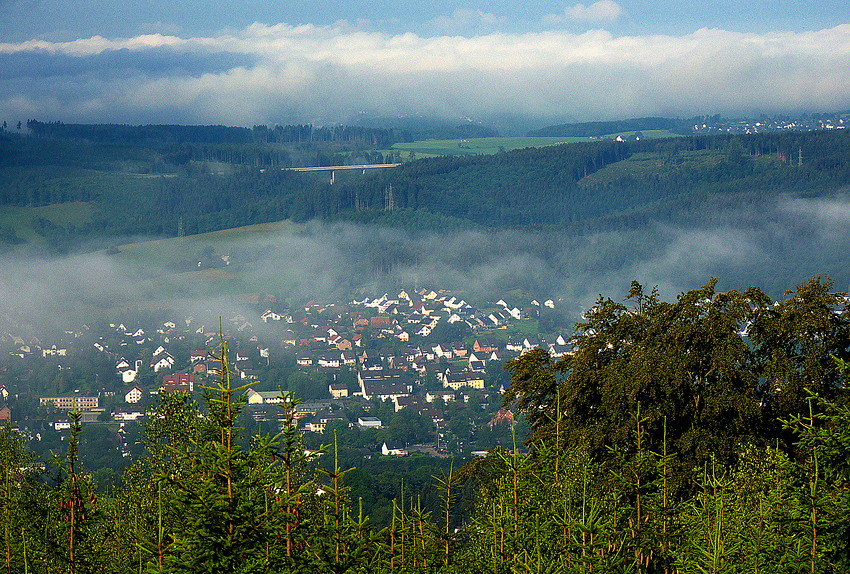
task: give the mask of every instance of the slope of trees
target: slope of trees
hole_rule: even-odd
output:
[[[691,133],[694,121],[654,117],[623,120],[590,122],[566,124],[550,126],[529,132],[528,136],[553,137],[597,137],[624,132],[647,130],[675,130],[684,133]]]
[[[247,132],[251,143],[214,143],[180,142],[147,147],[143,144],[103,143],[47,137],[0,136],[0,163],[5,169],[0,186],[0,205],[39,206],[60,202],[87,201],[100,208],[87,226],[70,229],[46,227],[36,231],[58,246],[72,244],[75,237],[91,239],[148,234],[176,236],[182,218],[184,233],[191,234],[282,219],[382,221],[397,225],[438,225],[448,219],[476,227],[526,226],[580,233],[590,230],[635,228],[655,219],[673,224],[704,222],[706,205],[720,205],[725,210],[756,212],[781,193],[815,195],[833,192],[850,183],[850,134],[843,130],[738,136],[698,136],[630,142],[589,142],[515,151],[488,156],[434,158],[405,163],[401,167],[372,174],[341,175],[331,185],[329,176],[282,171],[283,166],[382,162],[387,159],[370,147],[384,136],[357,129],[331,134],[306,126],[303,135],[295,126],[285,138],[314,138],[305,148],[264,143],[276,130],[258,128]],[[316,137],[341,141],[364,141],[348,148],[316,147]],[[418,218],[389,216],[390,209],[426,215]]]

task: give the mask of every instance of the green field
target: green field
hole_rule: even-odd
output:
[[[397,150],[402,153],[402,159],[407,160],[410,152],[414,153],[417,158],[444,156],[491,154],[530,147],[541,147],[582,140],[583,138],[527,137],[493,137],[489,138],[454,139],[450,140],[425,140],[406,143],[398,143],[392,146],[393,151]]]
[[[543,147],[567,143],[591,141],[595,139],[615,139],[618,135],[626,139],[633,139],[636,132],[625,132],[609,134],[601,138],[569,137],[498,137],[440,140],[423,140],[407,143],[397,143],[389,150],[379,150],[385,155],[390,152],[400,152],[403,160],[408,160],[411,152],[419,159],[432,157],[465,155],[494,154],[504,151],[534,147]],[[641,133],[647,139],[654,138],[679,137],[671,132],[664,130],[648,130]]]
[[[280,221],[224,230],[179,238],[168,238],[120,245],[108,256],[123,268],[133,269],[138,280],[136,287],[143,297],[153,301],[176,297],[227,296],[239,297],[257,293],[279,290],[288,283],[283,272],[276,276],[275,284],[270,284],[267,277],[257,277],[253,274],[242,273],[240,264],[216,268],[196,269],[192,266],[204,250],[210,250],[215,257],[230,254],[235,245],[250,243],[257,245],[264,245],[281,236],[298,234],[302,227],[289,221]]]
[[[230,229],[177,238],[169,238],[123,244],[116,247],[118,252],[111,255],[116,261],[133,266],[138,269],[149,271],[148,277],[155,275],[155,271],[173,267],[183,261],[196,258],[197,254],[206,249],[212,248],[214,254],[218,256],[228,254],[237,242],[253,241],[260,244],[277,236],[297,234],[302,227],[289,221],[280,221]],[[217,282],[226,281],[234,274],[223,270],[190,271],[186,272]]]
[[[93,204],[82,202],[69,202],[36,207],[7,206],[0,208],[0,227],[11,228],[19,238],[31,244],[40,245],[44,239],[35,231],[34,223],[40,218],[47,220],[59,226],[64,227],[71,225],[81,227],[90,221],[94,208]]]

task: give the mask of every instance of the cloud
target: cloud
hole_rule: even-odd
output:
[[[614,22],[623,15],[623,11],[620,5],[612,0],[600,0],[588,6],[581,3],[566,7],[562,14],[548,14],[543,17],[543,23],[552,26],[572,21],[591,22]]]
[[[0,70],[0,81],[15,79],[42,80],[59,77],[79,77],[91,75],[112,80],[120,79],[129,73],[161,77],[188,77],[226,72],[237,67],[249,67],[255,62],[250,54],[222,53],[208,53],[176,50],[166,46],[140,50],[121,49],[100,51],[90,55],[76,56],[60,53],[47,57],[42,50],[14,52],[0,58],[4,64]]]
[[[445,15],[432,19],[427,26],[435,31],[443,33],[448,32],[456,32],[467,31],[471,29],[493,29],[503,25],[507,22],[507,18],[503,16],[497,16],[492,13],[486,13],[480,10],[466,9],[458,8],[450,15]]]
[[[781,210],[799,220],[808,221],[829,236],[839,229],[846,229],[850,222],[850,201],[846,195],[833,198],[816,200],[811,200],[800,198],[788,198],[779,205]]]
[[[553,30],[526,34],[491,33],[472,36],[373,33],[348,24],[324,26],[257,23],[232,33],[199,37],[150,34],[127,38],[88,37],[68,42],[30,41],[0,45],[0,115],[7,118],[32,117],[78,121],[134,123],[193,122],[245,125],[310,121],[345,121],[360,112],[481,118],[491,114],[566,116],[589,120],[656,115],[689,116],[705,113],[792,113],[798,111],[833,111],[850,107],[850,87],[843,72],[850,68],[850,24],[809,32],[740,33],[706,28],[681,36],[616,36],[600,29],[579,34]],[[467,14],[468,22],[487,22],[490,14]]]

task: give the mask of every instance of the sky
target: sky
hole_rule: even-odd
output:
[[[719,113],[730,117],[850,110],[850,3],[834,0],[811,2],[776,0],[694,2],[625,0],[600,0],[596,2],[497,0],[485,4],[462,0],[435,3],[407,0],[381,0],[336,2],[247,0],[237,3],[160,0],[121,3],[114,0],[0,0],[0,120],[12,124],[32,118],[47,121],[144,124],[159,123],[242,125],[301,123],[352,123],[363,117],[436,116],[451,120],[491,122],[500,117],[535,117],[539,124],[649,116],[683,117]]]

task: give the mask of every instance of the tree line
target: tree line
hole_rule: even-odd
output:
[[[110,124],[67,124],[60,121],[45,122],[32,119],[25,122],[28,129],[35,137],[80,140],[102,144],[125,144],[151,146],[192,143],[199,144],[237,144],[327,142],[357,142],[376,147],[389,147],[397,141],[409,141],[409,134],[400,135],[403,139],[397,139],[393,129],[346,125],[324,126],[315,126],[308,124],[266,126],[257,125],[250,128],[215,125],[132,125]]]
[[[529,132],[528,135],[534,137],[600,137],[621,132],[626,132],[648,130],[670,130],[684,134],[689,134],[693,132],[694,119],[675,119],[656,117],[649,117],[623,120],[601,121],[565,124],[549,126]]]

